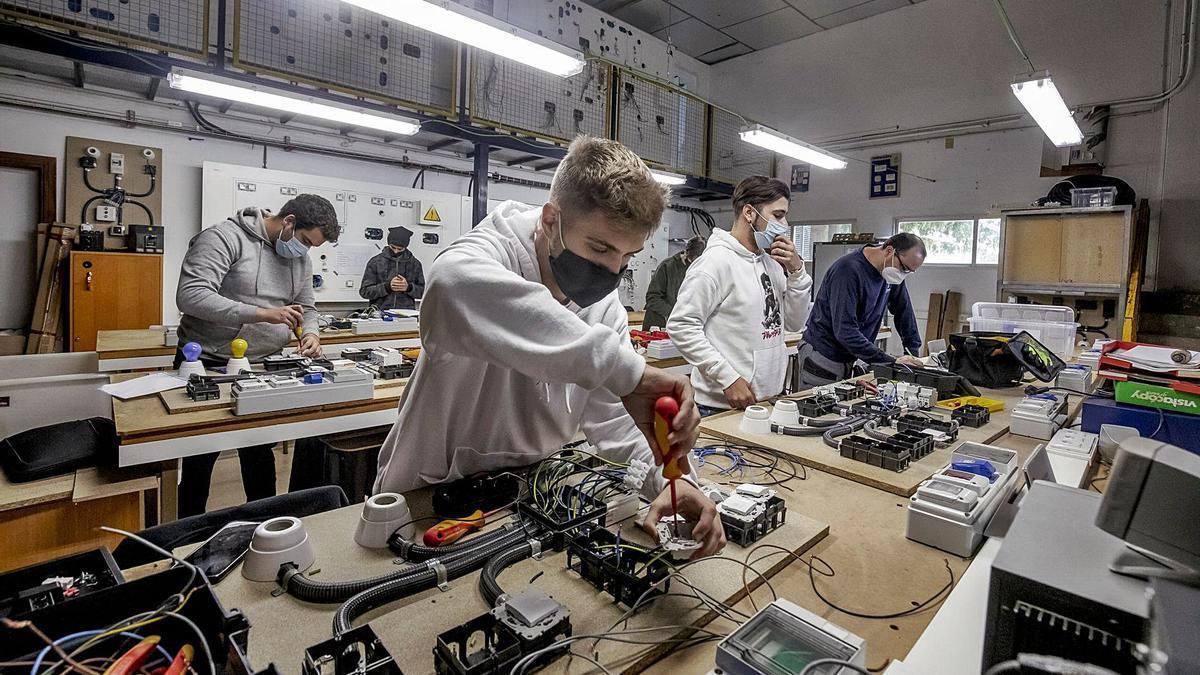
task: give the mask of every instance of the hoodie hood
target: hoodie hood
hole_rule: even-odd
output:
[[[537,261],[534,236],[543,209],[514,201],[508,200],[499,205],[492,213],[475,227],[474,231],[493,232],[503,240],[510,255],[514,256],[521,276],[530,281],[541,282],[540,268]]]
[[[272,244],[267,234],[264,218],[272,215],[269,210],[256,207],[246,207],[228,219],[243,230],[252,238],[267,244]]]
[[[762,252],[756,253],[750,251],[728,231],[723,229],[714,229],[708,240],[706,248],[721,248],[728,249],[740,257],[752,262],[764,254]]]

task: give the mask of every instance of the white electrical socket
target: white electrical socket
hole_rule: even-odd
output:
[[[118,175],[123,175],[125,171],[125,159],[123,154],[119,153],[111,153],[109,168],[111,174]]]
[[[117,210],[115,206],[107,205],[100,205],[95,208],[95,219],[99,222],[116,222],[117,218]]]

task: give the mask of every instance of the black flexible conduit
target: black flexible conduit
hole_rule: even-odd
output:
[[[836,437],[849,434],[862,428],[871,418],[851,418],[846,420],[844,424],[828,428],[822,435],[823,440],[826,445],[835,449],[840,449],[840,442],[836,440]]]
[[[482,569],[479,581],[479,590],[489,606],[496,606],[498,599],[505,594],[498,581],[498,576],[508,567],[520,561],[530,557],[534,554],[533,547],[529,541],[525,541],[503,551],[488,560]]]
[[[299,573],[295,566],[286,565],[281,568],[278,580],[284,591],[302,601],[320,604],[329,604],[343,602],[359,593],[392,581],[408,577],[430,569],[424,562],[417,562],[374,577],[356,580],[326,582],[314,580]],[[463,543],[438,549],[421,548],[440,552],[437,558],[444,564],[497,541],[504,540],[518,530],[512,524]],[[425,561],[432,560],[434,555],[420,559]]]
[[[488,542],[464,553],[414,566],[419,569],[358,593],[346,600],[336,611],[333,622],[334,637],[338,637],[351,629],[354,620],[370,611],[413,594],[437,586],[440,581],[446,581],[460,577],[480,568],[493,556],[512,547],[528,536],[523,530],[513,530],[505,537]]]
[[[877,422],[873,421],[869,423],[862,429],[865,434],[870,437],[877,440],[890,440],[891,436],[877,430]]]
[[[472,538],[462,543],[436,547],[429,547],[405,539],[397,532],[390,537],[387,543],[390,550],[403,559],[414,562],[420,562],[435,558],[441,558],[451,554],[471,549],[504,536],[519,526],[511,523],[501,528]]]

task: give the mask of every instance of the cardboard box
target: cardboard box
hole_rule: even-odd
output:
[[[26,336],[23,334],[0,334],[0,356],[17,355],[25,353]]]

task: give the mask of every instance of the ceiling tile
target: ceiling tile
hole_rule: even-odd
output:
[[[846,24],[902,7],[910,6],[909,0],[871,0],[840,12],[816,19],[817,23],[826,29]]]
[[[716,28],[722,28],[786,7],[784,0],[673,0],[673,4],[680,9]]]
[[[724,32],[755,49],[762,49],[821,31],[821,27],[806,18],[797,11],[789,7],[724,28]]]
[[[686,54],[697,58],[706,53],[736,43],[734,39],[711,27],[696,18],[689,18],[666,28],[653,32],[654,36],[665,41],[669,39],[675,46]]]
[[[652,33],[688,17],[686,13],[670,6],[665,0],[635,0],[612,11],[613,16],[634,26],[644,31]]]
[[[698,60],[710,65],[729,59],[749,53],[754,50],[748,46],[739,42],[720,49],[712,51],[698,58]]]
[[[871,0],[786,0],[788,4],[797,9],[810,19],[814,19],[836,13],[870,1]]]

